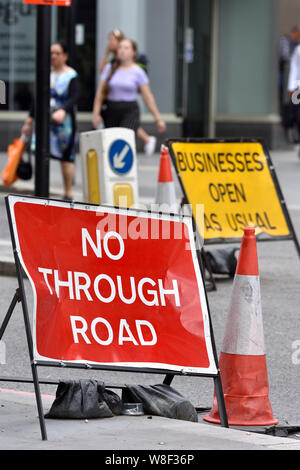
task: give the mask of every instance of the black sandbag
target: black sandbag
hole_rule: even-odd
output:
[[[113,414],[114,415],[120,415],[122,412],[122,401],[118,394],[106,388],[104,382],[100,383],[98,381],[98,394],[99,400],[104,401],[108,406]]]
[[[237,264],[237,259],[235,253],[240,249],[238,248],[226,247],[226,248],[206,250],[206,256],[210,265],[212,272],[216,274],[226,274],[232,277],[235,275],[236,268]]]
[[[65,381],[60,381],[57,388],[56,397],[49,411],[45,416],[45,418],[76,419],[82,419],[101,418],[112,417],[114,414],[110,406],[115,410],[117,410],[117,396],[119,399],[119,407],[121,410],[121,399],[113,392],[107,393],[104,383],[93,380],[69,380]]]
[[[122,399],[123,403],[142,403],[145,414],[153,415],[188,421],[198,422],[198,416],[195,408],[186,398],[173,388],[171,386],[164,384],[159,384],[148,386],[138,385],[127,385],[122,391]]]

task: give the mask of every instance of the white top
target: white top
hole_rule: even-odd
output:
[[[300,45],[298,45],[295,49],[291,58],[289,75],[288,82],[288,91],[293,91],[298,88],[300,88]]]

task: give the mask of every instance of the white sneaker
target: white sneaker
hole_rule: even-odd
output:
[[[298,158],[300,158],[300,144],[295,144],[294,147],[294,149],[297,154]]]
[[[154,136],[150,136],[149,138],[149,142],[144,145],[144,153],[148,156],[152,155],[155,151],[157,138]]]

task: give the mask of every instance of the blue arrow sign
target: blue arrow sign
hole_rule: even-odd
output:
[[[130,171],[133,165],[133,159],[134,161],[133,152],[131,146],[125,140],[119,139],[112,143],[108,153],[109,160],[112,170],[118,174],[124,175]]]

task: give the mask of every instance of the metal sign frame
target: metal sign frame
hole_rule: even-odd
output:
[[[0,381],[33,382],[34,386],[40,424],[42,439],[47,441],[47,435],[40,390],[40,383],[50,383],[43,380],[39,380],[37,369],[38,366],[54,367],[64,367],[83,369],[99,370],[122,371],[126,372],[159,374],[166,375],[162,383],[170,385],[175,375],[210,377],[214,379],[215,391],[219,408],[221,422],[221,426],[228,427],[228,421],[216,349],[207,295],[201,269],[199,269],[200,275],[202,279],[204,292],[208,315],[208,321],[211,349],[216,368],[216,373],[205,373],[191,372],[184,370],[161,369],[157,368],[130,366],[110,365],[106,365],[94,363],[78,363],[57,361],[36,360],[34,356],[34,346],[24,286],[22,266],[23,262],[19,255],[18,245],[16,239],[10,203],[10,199],[18,199],[25,202],[29,200],[34,201],[38,200],[46,205],[56,201],[65,207],[74,210],[74,206],[79,207],[86,208],[87,204],[78,202],[74,203],[69,203],[60,201],[33,197],[29,196],[21,196],[7,195],[5,199],[7,213],[18,281],[18,286],[11,303],[0,328],[0,340],[1,340],[17,302],[21,302],[22,306],[28,349],[32,372],[32,380],[18,377],[12,378],[0,377]],[[135,214],[148,212],[150,215],[152,211],[147,211],[138,209],[130,210],[132,209],[121,208],[128,213],[134,212]],[[177,217],[173,214],[164,214],[171,220]],[[100,210],[102,206],[88,204],[88,206],[94,207]],[[103,206],[103,210],[107,210],[110,206]]]
[[[271,158],[265,143],[262,139],[246,138],[214,138],[210,139],[202,138],[177,138],[172,139],[167,139],[165,144],[168,146],[172,162],[181,188],[185,199],[188,204],[191,204],[188,197],[186,189],[182,180],[180,172],[177,167],[176,160],[176,156],[171,145],[174,143],[199,143],[203,144],[218,143],[259,143],[262,147],[275,188],[278,198],[279,203],[286,221],[290,233],[289,235],[275,236],[269,236],[265,238],[259,234],[257,236],[257,241],[293,240],[299,257],[300,257],[300,246],[283,195]],[[207,239],[204,238],[206,245],[210,244],[233,243],[240,243],[242,239],[242,234],[241,237],[223,238],[219,237]],[[195,222],[199,236],[201,236],[196,221]]]

